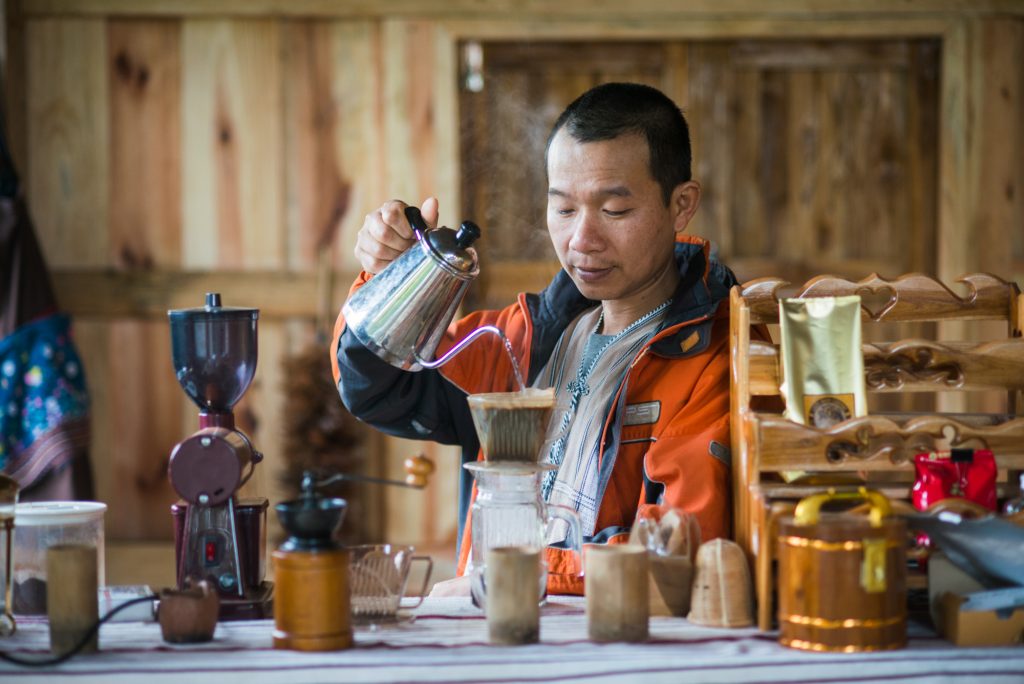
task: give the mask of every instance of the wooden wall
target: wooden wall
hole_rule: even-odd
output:
[[[926,0],[894,10],[882,0],[851,4],[840,0],[782,0],[766,8],[750,0],[680,3],[639,0],[617,9],[595,10],[583,0],[513,3],[502,0],[350,0],[142,2],[138,0],[7,0],[4,63],[6,114],[17,161],[63,306],[73,313],[94,400],[94,462],[100,498],[109,503],[108,534],[115,539],[169,538],[167,506],[174,498],[164,476],[168,451],[197,424],[171,372],[165,310],[200,304],[204,290],[220,290],[227,304],[260,307],[260,363],[256,379],[239,410],[240,421],[268,457],[256,484],[275,501],[285,491],[275,477],[283,468],[281,417],[286,399],[280,360],[314,342],[316,329],[332,318],[357,267],[352,256],[353,237],[365,214],[389,198],[441,197],[443,223],[458,223],[463,209],[459,146],[459,54],[464,41],[710,41],[775,38],[827,40],[920,39],[939,45],[938,148],[917,151],[937,158],[934,255],[937,274],[946,279],[976,268],[1024,281],[1024,9],[1013,1]],[[451,450],[391,440],[372,454],[371,471],[400,476],[402,458],[427,448],[441,470],[427,492],[381,491],[376,515],[387,540],[442,543],[454,534],[455,457]],[[925,249],[906,237],[892,236],[891,250]],[[885,231],[900,232],[905,218],[888,216]]]

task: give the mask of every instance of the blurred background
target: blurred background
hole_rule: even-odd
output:
[[[618,5],[588,1],[408,0],[180,0],[3,0],[2,73],[7,139],[60,307],[71,314],[90,389],[92,422],[90,455],[97,499],[109,504],[106,522],[111,580],[132,579],[133,549],[165,563],[172,539],[167,459],[174,444],[197,428],[196,411],[180,390],[171,367],[167,309],[200,306],[206,291],[220,291],[225,304],[261,309],[257,378],[235,413],[266,459],[250,486],[275,503],[293,495],[302,466],[310,465],[401,479],[403,459],[424,452],[439,466],[425,491],[349,485],[340,490],[352,503],[345,533],[349,540],[412,543],[435,556],[443,579],[454,559],[458,451],[451,448],[384,438],[350,419],[335,400],[325,339],[358,267],[351,250],[362,219],[387,199],[439,197],[444,225],[470,218],[482,225],[481,276],[468,295],[467,306],[502,307],[520,291],[540,289],[558,268],[544,228],[543,146],[554,118],[582,91],[605,80],[641,81],[661,88],[682,107],[691,124],[695,174],[705,193],[691,232],[710,238],[741,279],[779,275],[796,284],[823,272],[853,278],[921,271],[951,283],[963,272],[984,271],[1024,282],[1024,2],[1013,0],[863,0],[692,0],[636,0]],[[271,546],[280,539],[271,514]]]

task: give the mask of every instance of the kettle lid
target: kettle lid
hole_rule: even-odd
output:
[[[475,250],[471,248],[472,243],[481,236],[480,228],[471,221],[464,221],[457,232],[445,226],[431,230],[423,218],[419,209],[414,206],[407,206],[404,212],[417,237],[434,259],[452,273],[465,279],[475,277],[478,272],[478,258]]]
[[[472,243],[480,237],[481,232],[478,226],[470,221],[464,221],[457,231],[443,227],[425,233],[423,237],[436,257],[450,267],[462,274],[474,274],[478,266],[478,259],[475,249],[471,248]]]

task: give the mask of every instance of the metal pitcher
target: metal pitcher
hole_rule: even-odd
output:
[[[406,207],[405,212],[418,242],[362,286],[343,306],[346,324],[360,342],[389,364],[407,370],[434,368],[444,363],[481,332],[493,332],[480,328],[440,359],[432,361],[436,349],[462,300],[468,286],[479,274],[478,257],[471,244],[480,237],[480,228],[470,221],[463,222],[457,232],[447,227],[430,230],[417,207]]]

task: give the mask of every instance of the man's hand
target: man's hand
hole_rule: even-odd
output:
[[[461,576],[453,579],[436,583],[429,593],[429,597],[439,597],[470,596],[470,576]]]
[[[414,233],[404,213],[407,204],[399,200],[391,200],[382,205],[378,210],[367,215],[358,234],[354,252],[362,267],[367,273],[374,274],[378,273],[415,243]],[[438,217],[438,200],[430,196],[422,203],[421,212],[426,223],[432,229],[436,228]]]

